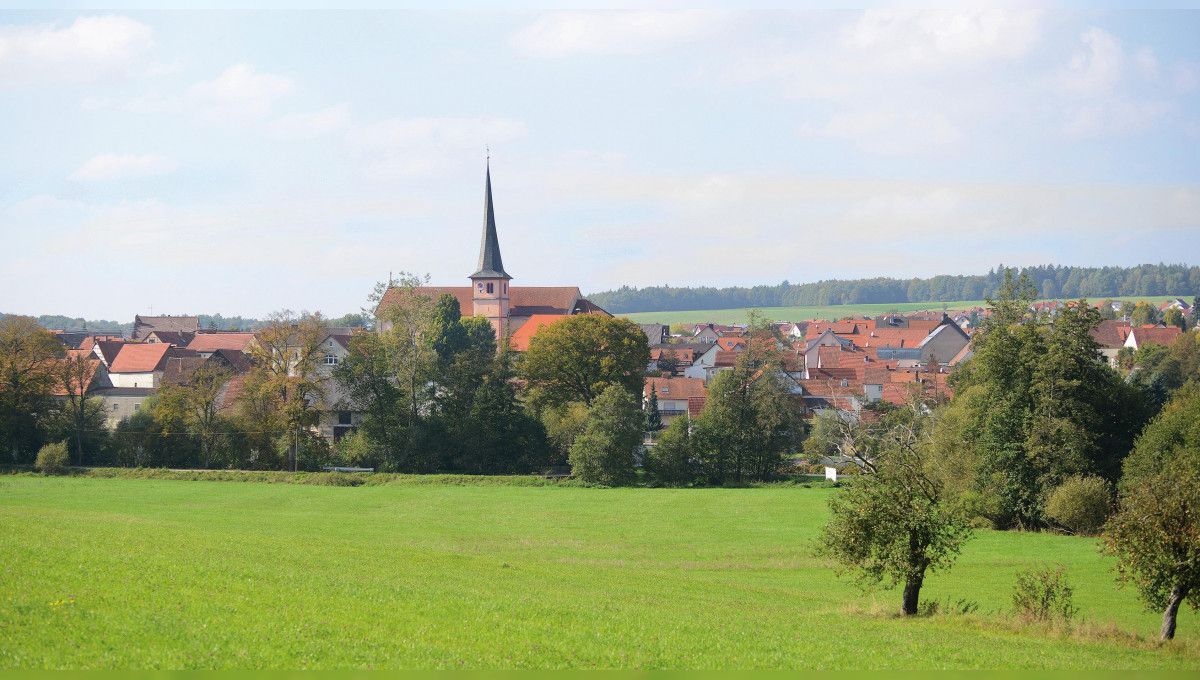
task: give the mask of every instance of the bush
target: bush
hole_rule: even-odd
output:
[[[1069,585],[1064,568],[1041,567],[1018,572],[1013,594],[1013,604],[1017,613],[1029,620],[1049,621],[1055,619],[1070,620],[1076,612],[1073,602],[1073,587]]]
[[[1050,494],[1045,509],[1046,515],[1055,522],[1073,533],[1081,535],[1092,535],[1104,524],[1109,513],[1110,505],[1110,484],[1105,480],[1098,477],[1072,476]]]
[[[59,474],[65,471],[70,463],[68,448],[65,442],[44,445],[39,451],[36,458],[36,468],[46,474]]]
[[[657,445],[648,448],[643,458],[643,468],[663,484],[679,485],[694,482],[698,475],[698,466],[692,453],[692,446],[688,429],[689,424],[687,418],[677,418],[669,425]]]

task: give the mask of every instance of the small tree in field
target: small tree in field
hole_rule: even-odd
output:
[[[848,430],[845,449],[864,459],[866,474],[829,501],[832,518],[821,532],[817,553],[835,559],[843,570],[857,571],[857,583],[866,590],[880,585],[889,589],[903,582],[901,616],[917,613],[920,591],[928,571],[950,567],[971,531],[961,513],[947,501],[940,479],[931,472],[926,456],[931,417],[916,400],[906,408],[885,415],[880,423],[867,428],[858,424]]]
[[[571,448],[569,460],[574,475],[583,481],[611,486],[617,486],[630,483],[635,479],[635,463],[634,450],[641,444],[642,430],[642,420],[635,398],[619,385],[610,385],[600,395],[589,410],[586,429],[575,441]]]
[[[1146,606],[1164,611],[1160,638],[1166,640],[1174,638],[1179,605],[1186,600],[1194,610],[1200,606],[1200,474],[1181,466],[1162,474],[1144,479],[1122,496],[1118,512],[1105,524],[1103,549],[1118,559],[1118,578],[1122,583],[1133,582]]]

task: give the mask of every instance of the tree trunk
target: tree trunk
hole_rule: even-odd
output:
[[[16,432],[14,429],[14,438],[12,446],[12,456],[14,465],[18,464],[19,460],[19,445],[18,441],[16,437]]]
[[[1167,606],[1163,615],[1163,621],[1161,631],[1161,640],[1167,640],[1173,639],[1176,627],[1177,612],[1182,601],[1187,595],[1187,590],[1176,584],[1172,589]]]
[[[82,467],[83,464],[82,455],[81,427],[77,424],[76,430],[77,450],[78,465]]]
[[[904,587],[902,599],[901,616],[907,616],[914,615],[917,613],[919,600],[919,593],[923,583],[923,575],[918,576],[909,576]]]

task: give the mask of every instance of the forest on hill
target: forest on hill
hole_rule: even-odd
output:
[[[909,303],[978,300],[993,296],[1003,280],[1005,267],[1001,265],[983,275],[941,275],[930,278],[895,279],[882,277],[866,279],[820,281],[815,283],[766,285],[747,287],[675,287],[667,285],[641,288],[624,286],[619,289],[590,294],[588,299],[613,313],[805,306],[817,305]],[[1188,298],[1200,293],[1200,266],[1158,263],[1126,267],[1080,267],[1049,265],[1014,268],[1014,273],[1023,273],[1036,284],[1041,298],[1115,298],[1172,295]]]

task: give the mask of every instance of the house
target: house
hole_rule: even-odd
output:
[[[715,365],[716,355],[720,348],[716,343],[689,343],[681,346],[686,346],[692,349],[692,364],[683,369],[683,377],[707,379],[707,368]]]
[[[722,336],[711,323],[697,329],[693,337],[693,342],[710,343],[716,343]]]
[[[946,316],[943,321],[931,330],[925,339],[918,343],[917,348],[921,350],[921,358],[924,363],[936,362],[945,363],[957,356],[970,342],[970,338],[960,327]]]
[[[514,287],[510,285],[512,278],[504,269],[499,246],[493,204],[489,162],[485,177],[484,222],[477,269],[469,278],[472,285],[441,287],[427,286],[417,287],[413,292],[418,295],[436,298],[443,294],[450,294],[458,300],[462,315],[484,316],[493,324],[498,342],[513,335],[535,316],[542,315],[564,316],[582,314],[612,315],[583,297],[578,287]],[[391,324],[378,312],[401,301],[408,289],[388,287],[375,314],[380,318],[377,327],[380,331],[387,331]]]
[[[145,316],[135,315],[131,338],[137,342],[145,341],[149,334],[154,331],[197,332],[201,329],[198,316]]]
[[[1114,368],[1118,368],[1117,355],[1124,346],[1132,329],[1130,321],[1121,321],[1105,319],[1096,328],[1091,330],[1090,333],[1100,346],[1100,355]]]
[[[1163,303],[1160,307],[1160,312],[1170,308],[1174,308],[1180,310],[1185,316],[1191,312],[1191,305],[1182,299],[1180,298],[1175,298]]]
[[[666,370],[661,362],[665,359],[674,360],[673,373],[678,373],[693,365],[695,350],[691,347],[665,345],[667,346],[651,347],[651,360],[648,366],[648,371]]]
[[[1128,337],[1123,345],[1136,351],[1147,344],[1158,344],[1164,346],[1170,345],[1182,334],[1182,330],[1177,327],[1172,326],[1163,328],[1131,328]]]
[[[317,367],[317,374],[323,378],[331,377],[333,368],[342,362],[349,352],[349,345],[353,334],[343,331],[347,330],[341,328],[339,332],[328,332],[320,344],[321,357]]]
[[[120,387],[154,389],[159,386],[169,356],[187,356],[186,350],[179,350],[166,343],[149,344],[145,343],[103,342],[96,343],[95,353],[100,360],[104,362],[111,382],[114,387]]]
[[[151,344],[163,343],[174,345],[178,347],[187,347],[196,333],[185,331],[151,330],[145,337],[144,342]]]
[[[673,378],[646,378],[644,383],[643,402],[643,408],[648,408],[651,393],[657,396],[658,408],[664,427],[670,423],[674,418],[689,415],[689,400],[706,397],[705,384],[703,380],[691,378]]]

